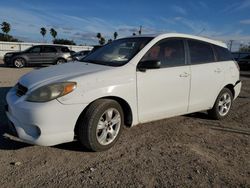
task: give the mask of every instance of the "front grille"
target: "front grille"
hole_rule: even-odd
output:
[[[16,95],[21,97],[21,96],[25,95],[28,90],[27,88],[19,83],[16,85]]]

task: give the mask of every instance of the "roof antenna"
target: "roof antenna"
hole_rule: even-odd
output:
[[[204,27],[201,31],[196,34],[198,36],[206,30]]]

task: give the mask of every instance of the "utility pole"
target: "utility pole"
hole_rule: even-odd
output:
[[[230,52],[232,49],[232,47],[234,40],[229,40],[229,46]]]
[[[139,33],[140,36],[142,33],[142,27],[141,25],[138,33]]]

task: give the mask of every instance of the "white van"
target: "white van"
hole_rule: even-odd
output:
[[[49,146],[72,141],[76,138],[86,147],[94,151],[106,150],[113,146],[121,133],[123,125],[129,126],[174,116],[207,110],[209,115],[217,120],[227,116],[234,100],[240,94],[241,84],[239,77],[239,69],[237,65],[232,59],[231,55],[224,43],[204,38],[182,34],[170,33],[156,36],[140,36],[118,39],[106,45],[87,56],[82,62],[64,64],[32,71],[21,78],[15,87],[11,89],[7,95],[6,113],[18,137],[28,143]]]

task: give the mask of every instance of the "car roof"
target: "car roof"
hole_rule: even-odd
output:
[[[63,47],[67,47],[68,48],[67,46],[60,45],[46,44],[38,44],[40,45],[35,45],[32,47],[39,46],[46,46],[59,48]]]
[[[206,42],[219,46],[226,48],[227,48],[227,46],[224,42],[216,40],[211,39],[204,37],[192,35],[180,33],[165,33],[161,34],[157,34],[141,35],[137,35],[129,37],[125,37],[127,38],[138,37],[151,37],[157,40],[160,40],[165,38],[169,38],[176,37],[181,38],[192,39],[201,41]]]

